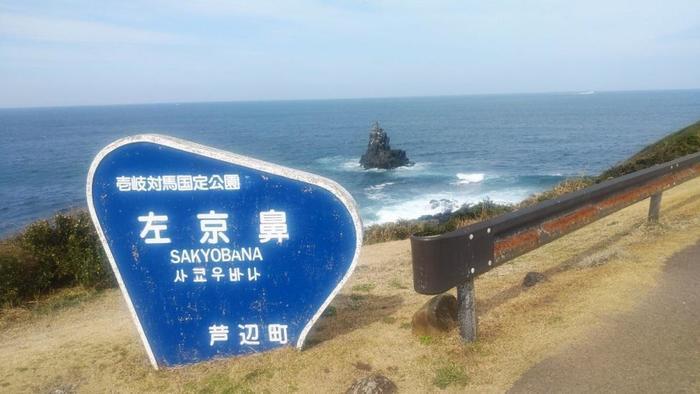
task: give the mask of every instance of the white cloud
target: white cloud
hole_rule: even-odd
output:
[[[171,34],[103,23],[69,19],[32,16],[13,13],[0,13],[0,37],[8,37],[46,42],[70,43],[155,44],[169,44],[180,43],[184,41],[182,37]]]

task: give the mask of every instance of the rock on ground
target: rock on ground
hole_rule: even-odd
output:
[[[381,394],[396,393],[398,390],[397,386],[388,378],[380,374],[374,374],[355,381],[346,392],[346,394]]]
[[[546,280],[546,276],[544,274],[537,272],[528,272],[525,276],[523,282],[523,287],[531,287],[542,281]]]
[[[445,293],[432,298],[427,302],[413,315],[412,322],[412,332],[416,335],[437,335],[445,333],[449,331],[456,326],[457,318],[457,299],[453,295]]]

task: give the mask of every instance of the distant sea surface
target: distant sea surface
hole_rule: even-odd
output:
[[[142,133],[166,134],[326,176],[342,184],[356,199],[365,225],[415,218],[487,199],[497,202],[518,202],[531,194],[548,188],[570,176],[596,174],[665,135],[700,119],[700,90],[675,91],[578,93],[302,101],[207,103],[17,109],[0,109],[0,235],[9,235],[34,220],[50,216],[57,211],[85,206],[85,181],[90,162],[100,149],[117,138]],[[375,119],[389,134],[392,147],[406,150],[415,165],[394,170],[363,170],[357,162],[367,146],[369,129]]]

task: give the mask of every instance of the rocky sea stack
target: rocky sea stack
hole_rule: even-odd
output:
[[[369,141],[366,153],[360,158],[360,164],[366,169],[374,168],[385,169],[390,169],[413,164],[409,160],[404,150],[391,150],[389,143],[389,138],[386,132],[379,126],[378,122],[375,122],[369,136]]]

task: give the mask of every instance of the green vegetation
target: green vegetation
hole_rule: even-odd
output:
[[[680,157],[700,151],[700,122],[697,122],[670,135],[647,147],[623,162],[609,169],[599,176],[599,181],[617,177],[662,163],[670,161]]]
[[[469,378],[461,367],[453,363],[437,369],[432,383],[439,388],[444,389],[451,385],[462,387],[466,386],[469,382]]]
[[[514,206],[494,203],[488,199],[477,204],[471,205],[466,204],[456,211],[437,215],[424,217],[413,220],[401,220],[396,222],[370,226],[365,229],[364,234],[364,244],[370,244],[395,240],[405,239],[416,233],[427,235],[448,232],[467,225],[476,222],[511,211]]]
[[[87,212],[81,211],[71,214],[59,214],[50,220],[43,220],[32,223],[20,234],[0,242],[0,306],[16,306],[58,289],[75,286],[96,289],[113,287],[115,282],[96,233]]]
[[[353,291],[365,292],[369,292],[376,287],[376,285],[372,283],[364,283],[366,284],[362,284],[354,285],[352,288]]]
[[[350,299],[355,302],[361,301],[365,299],[366,297],[365,295],[352,293],[350,296]]]
[[[274,371],[269,369],[261,368],[257,368],[244,375],[242,379],[238,380],[225,373],[218,373],[205,376],[202,380],[188,383],[183,387],[184,392],[203,394],[226,394],[252,393],[256,392],[249,387],[259,381],[268,381],[274,377]]]
[[[251,393],[255,392],[242,382],[236,382],[228,376],[224,374],[216,374],[205,378],[200,382],[186,384],[184,388],[186,392],[202,394],[222,394]]]
[[[587,187],[592,185],[596,182],[597,178],[593,177],[573,177],[565,180],[556,185],[552,189],[536,194],[532,195],[518,205],[520,208],[532,205],[564,195]]]
[[[394,278],[389,282],[389,286],[396,289],[406,289],[409,288],[405,285],[403,283],[399,278]]]
[[[324,311],[322,314],[322,316],[327,317],[333,317],[337,315],[337,308],[333,306],[328,306]]]
[[[397,318],[392,316],[386,316],[381,319],[382,323],[389,324],[394,324],[397,320]]]

